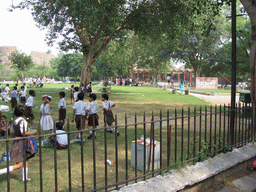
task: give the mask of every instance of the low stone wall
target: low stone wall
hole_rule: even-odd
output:
[[[164,176],[159,175],[153,178],[126,186],[120,189],[119,192],[126,192],[131,191],[136,192],[147,191],[147,192],[164,191],[173,192],[182,190],[185,191],[211,191],[215,179],[221,176],[221,174],[227,170],[231,170],[229,174],[233,174],[232,170],[236,171],[240,169],[232,168],[241,164],[242,169],[245,169],[245,166],[253,161],[256,156],[256,143],[251,143],[240,148],[236,148],[231,152],[219,154],[212,158],[209,158],[203,162],[199,162],[194,165],[184,168],[180,170],[172,170],[169,174],[163,175]],[[249,161],[248,163],[242,163],[247,161]]]

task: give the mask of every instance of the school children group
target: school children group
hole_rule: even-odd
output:
[[[33,127],[33,122],[34,118],[33,109],[35,102],[36,91],[32,90],[29,90],[29,96],[26,100],[26,87],[24,83],[19,93],[16,85],[11,92],[11,100],[12,112],[17,118],[13,121],[9,122],[12,124],[11,128],[7,125],[5,116],[1,116],[0,129],[0,134],[4,135],[11,132],[12,136],[16,138],[32,135],[38,132]],[[88,84],[90,85],[86,87],[89,99],[89,103],[87,105],[84,101],[84,91],[83,86],[77,87],[71,86],[70,94],[71,102],[74,101],[73,108],[73,113],[71,123],[75,122],[77,130],[81,130],[85,129],[85,121],[88,120],[89,135],[86,139],[96,138],[96,132],[91,129],[95,128],[99,125],[98,118],[98,104],[96,101],[96,95],[91,93],[91,83]],[[25,147],[26,149],[26,166],[23,165],[24,154],[23,151],[24,139],[18,139],[13,142],[10,153],[11,161],[16,163],[16,165],[10,166],[8,168],[0,169],[0,175],[5,174],[9,171],[10,172],[16,169],[22,168],[22,180],[30,181],[27,177],[28,171],[28,160],[34,156],[36,152],[29,142]],[[66,109],[65,92],[59,92],[60,99],[58,103],[59,120],[56,124],[56,134],[49,137],[52,138],[58,149],[64,149],[68,147],[68,138],[66,133],[64,130],[63,131],[66,117]],[[40,128],[42,131],[47,130],[53,130],[54,127],[51,115],[51,111],[53,107],[51,104],[51,96],[47,95],[42,95],[43,103],[40,107],[40,116],[39,120],[40,124]],[[116,105],[112,102],[108,101],[109,98],[107,94],[102,94],[102,104],[105,123],[109,126],[113,126],[114,118],[111,108],[112,108]],[[77,134],[76,138],[82,139],[82,131]],[[18,105],[17,100],[18,95],[20,98],[22,105]],[[28,123],[30,123],[31,129],[28,129]],[[111,128],[106,131],[112,133]],[[117,129],[117,136],[121,135],[120,134]],[[5,88],[6,92],[9,90]]]

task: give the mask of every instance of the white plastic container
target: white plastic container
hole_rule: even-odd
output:
[[[154,146],[152,143],[151,158],[151,164],[150,166],[152,170],[153,158],[153,145],[155,149],[154,154],[154,169],[159,169],[160,167],[160,143],[156,141],[155,142]],[[143,171],[144,167],[144,143],[137,143],[137,168],[142,171]],[[132,141],[131,144],[131,167],[135,167],[135,141]],[[145,156],[146,171],[148,170],[149,154],[150,148],[150,144],[146,145],[146,158]]]

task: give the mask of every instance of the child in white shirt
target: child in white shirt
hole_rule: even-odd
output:
[[[86,113],[90,114],[89,115],[88,120],[88,129],[96,128],[99,125],[98,120],[98,104],[99,103],[95,102],[96,98],[97,98],[95,94],[90,94],[89,97],[89,102],[91,102],[87,105],[86,109]],[[93,133],[90,129],[90,134],[87,138],[87,139],[91,139],[93,137]],[[96,131],[94,134],[95,138],[96,136]]]
[[[76,114],[75,120],[76,124],[76,128],[79,130],[85,129],[85,122],[86,118],[85,113],[87,105],[84,101],[83,103],[84,95],[81,91],[78,95],[78,101],[74,103],[73,108],[73,117],[71,122],[73,123],[74,121],[74,117]],[[81,138],[81,134],[80,132],[77,136],[77,138]]]

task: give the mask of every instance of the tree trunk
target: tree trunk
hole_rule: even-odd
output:
[[[95,63],[94,59],[93,58],[93,51],[91,51],[83,53],[83,64],[81,72],[81,81],[79,82],[83,83],[83,84],[85,88],[90,81],[91,83],[91,78],[93,66]]]
[[[24,75],[22,70],[21,72],[22,82],[24,82]]]
[[[256,100],[255,87],[256,83],[256,79],[255,75],[256,73],[255,69],[256,71],[255,65],[256,67],[256,7],[255,0],[240,0],[243,5],[249,16],[251,21],[252,35],[252,41],[250,51],[250,58],[251,76],[251,98],[252,104],[255,108]],[[252,117],[253,122],[252,123],[254,129],[256,127],[256,123],[255,118],[254,120],[256,113],[254,108],[253,112]]]

